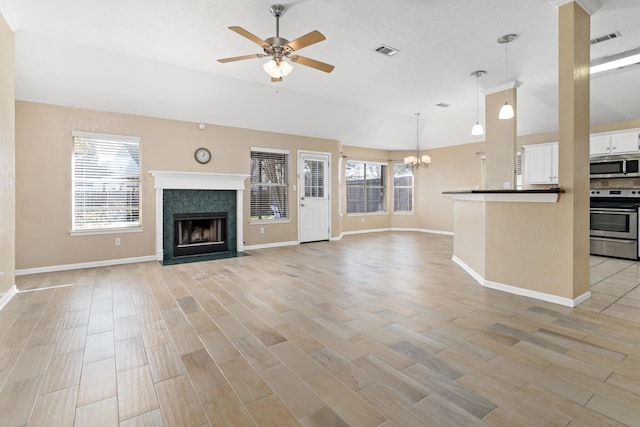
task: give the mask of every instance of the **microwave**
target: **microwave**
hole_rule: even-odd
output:
[[[640,157],[632,157],[620,155],[615,155],[613,156],[607,156],[591,158],[590,161],[590,178],[608,178],[631,177],[640,177]]]

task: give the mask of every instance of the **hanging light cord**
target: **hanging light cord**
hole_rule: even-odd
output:
[[[419,117],[420,113],[418,112],[419,113],[415,113],[416,117],[416,148],[417,152],[416,153],[416,157],[419,158]]]
[[[479,75],[476,75],[476,115],[477,123],[479,123],[479,118],[478,120],[479,115],[478,111],[479,107],[479,102],[478,85],[478,81]]]
[[[508,79],[508,46],[509,42],[508,40],[505,44],[505,84],[507,83]],[[505,102],[509,101],[508,100],[507,98],[508,88],[507,90],[508,85],[506,85],[505,88]]]

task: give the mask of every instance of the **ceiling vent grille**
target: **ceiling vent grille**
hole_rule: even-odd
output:
[[[401,52],[399,50],[383,44],[374,49],[376,50],[375,51],[389,57],[397,54]]]
[[[596,44],[616,38],[617,38],[621,37],[621,33],[619,31],[615,31],[615,32],[591,39],[590,42],[592,45]]]

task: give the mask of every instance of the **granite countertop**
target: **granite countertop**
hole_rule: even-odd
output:
[[[564,193],[564,189],[557,187],[545,189],[526,189],[522,190],[512,189],[488,189],[480,190],[482,189],[447,191],[443,191],[442,194],[551,194]]]

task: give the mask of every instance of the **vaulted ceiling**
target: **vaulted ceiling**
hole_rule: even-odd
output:
[[[261,67],[266,58],[220,64],[218,58],[260,53],[260,47],[226,28],[239,25],[262,39],[275,36],[275,20],[268,8],[276,0],[135,0],[0,0],[0,10],[16,33],[16,98],[23,100],[334,139],[348,145],[387,149],[415,149],[415,112],[421,112],[421,148],[455,145],[484,139],[469,135],[476,118],[476,80],[469,74],[477,69],[488,72],[478,82],[482,92],[512,80],[523,82],[518,91],[518,134],[523,135],[557,130],[558,10],[550,0],[295,0],[284,4],[288,8],[280,22],[280,36],[292,40],[317,28],[327,39],[300,51],[301,55],[336,65],[330,75],[298,64],[284,82],[272,83]],[[593,125],[640,117],[640,67],[591,79],[591,120]],[[588,0],[599,7],[590,20],[592,38],[619,31],[620,37],[591,46],[592,59],[640,47],[640,2],[636,0]],[[518,39],[509,45],[508,68],[505,76],[505,49],[496,39],[507,33],[517,33]],[[391,58],[374,51],[382,43],[401,51]],[[480,100],[480,122],[484,117],[484,104]]]

